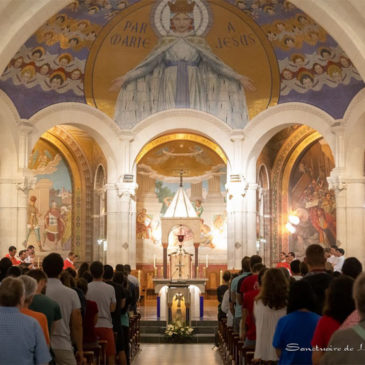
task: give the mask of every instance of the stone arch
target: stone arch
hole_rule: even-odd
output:
[[[6,93],[0,90],[0,126],[1,130],[0,137],[0,175],[4,174],[9,176],[13,173],[16,174],[19,166],[18,155],[18,139],[19,131],[22,127],[19,115],[13,103]]]
[[[184,131],[204,136],[216,143],[223,151],[227,157],[227,169],[229,168],[231,159],[233,155],[233,148],[230,137],[233,130],[225,123],[214,117],[206,113],[194,110],[182,109],[170,110],[157,113],[147,118],[132,129],[133,141],[131,145],[130,160],[130,166],[136,167],[136,158],[144,146],[152,140],[164,134]]]
[[[120,142],[119,138],[121,131],[112,119],[99,110],[81,103],[59,103],[48,107],[35,114],[29,119],[29,123],[35,128],[31,136],[31,145],[33,146],[43,133],[58,125],[73,125],[87,132],[96,141],[103,152],[108,164],[108,180],[116,180],[116,176],[112,175],[117,173],[118,161],[119,160],[118,153],[120,149]]]
[[[296,124],[300,124],[305,125],[319,132],[324,138],[330,146],[334,155],[336,150],[335,141],[335,137],[332,132],[331,128],[335,121],[330,115],[318,108],[304,103],[284,103],[268,109],[261,113],[250,122],[244,130],[245,136],[243,147],[246,156],[244,170],[250,182],[256,180],[256,163],[262,149],[271,138],[278,132],[286,127]]]

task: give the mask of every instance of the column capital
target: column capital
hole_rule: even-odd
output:
[[[236,130],[238,129],[234,130],[233,130],[230,136],[230,138],[232,142],[243,141],[245,138],[245,133],[241,130]]]
[[[332,124],[331,129],[332,133],[336,135],[340,135],[344,133],[345,131],[345,127],[343,119],[339,119],[341,120],[337,120]]]
[[[18,124],[17,126],[20,131],[22,135],[27,135],[31,133],[34,129],[34,127],[31,123],[24,121],[23,121],[19,123]]]
[[[131,142],[133,141],[135,137],[134,133],[133,133],[129,130],[122,130],[119,135],[119,139],[124,142],[124,141]]]
[[[125,174],[124,177],[120,176],[117,182],[113,183],[108,183],[104,185],[104,191],[116,191],[116,193],[119,198],[126,199],[131,199],[135,200],[136,198],[136,191],[139,185],[135,182],[126,182],[125,179]]]
[[[16,186],[17,190],[21,191],[25,194],[27,195],[29,192],[29,191],[34,189],[36,182],[36,178],[33,176],[24,176],[20,181],[16,183]]]

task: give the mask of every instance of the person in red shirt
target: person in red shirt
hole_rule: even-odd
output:
[[[15,255],[16,255],[17,250],[15,246],[10,246],[9,248],[9,252],[5,257],[9,258],[11,261],[13,266],[14,265],[20,265],[21,263],[21,261],[17,259],[16,259]]]
[[[77,255],[73,254],[75,253],[71,251],[72,252],[69,252],[68,256],[64,261],[63,271],[64,270],[66,270],[68,268],[72,268],[73,270],[77,270],[76,269],[74,265],[75,260],[77,256]]]
[[[258,264],[253,268],[256,269],[261,265],[261,268],[257,276],[257,286],[252,290],[245,292],[242,308],[242,321],[244,325],[242,333],[242,338],[244,341],[244,347],[250,347],[254,348],[256,340],[256,329],[254,315],[253,311],[254,309],[254,301],[256,297],[259,293],[262,282],[262,278],[264,274],[268,269],[261,264]]]
[[[340,277],[333,279],[330,284],[327,293],[324,309],[324,314],[318,322],[311,342],[312,347],[317,351],[312,351],[312,359],[313,365],[319,365],[322,357],[327,352],[325,351],[332,335],[355,309],[355,304],[352,295],[353,279],[347,276],[340,276]]]

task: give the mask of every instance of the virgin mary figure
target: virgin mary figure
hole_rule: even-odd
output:
[[[247,107],[244,89],[256,90],[250,79],[237,73],[214,54],[203,37],[196,35],[194,24],[194,11],[195,1],[177,0],[173,2],[168,2],[170,22],[170,28],[168,34],[160,38],[159,43],[139,65],[121,77],[115,80],[110,90],[120,90],[116,102],[114,119],[122,129],[129,129],[148,116],[159,111],[176,108],[191,108],[209,113],[224,121],[234,129],[243,128],[248,120]]]

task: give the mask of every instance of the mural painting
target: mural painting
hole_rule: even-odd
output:
[[[14,102],[22,118],[28,118],[46,106],[65,101],[87,103],[100,109],[113,118],[123,128],[130,128],[151,113],[174,107],[193,108],[211,113],[235,128],[243,128],[250,119],[271,105],[294,101],[312,104],[324,110],[336,118],[342,118],[349,103],[364,84],[351,61],[335,41],[316,23],[287,0],[209,0],[161,0],[157,1],[79,0],[71,4],[52,17],[36,31],[18,51],[9,63],[0,78],[0,86]]]
[[[227,232],[225,196],[226,166],[224,162],[218,154],[203,144],[187,140],[171,140],[153,148],[140,160],[138,167],[137,218],[136,230],[137,242],[137,262],[146,263],[150,261],[151,253],[156,256],[158,262],[162,262],[161,221],[175,194],[179,187],[179,174],[181,170],[184,175],[183,187],[192,203],[201,222],[200,227],[201,238],[200,251],[204,258],[207,255],[211,262],[220,262],[225,258],[227,247]],[[169,252],[176,250],[178,243],[177,235],[182,231],[185,236],[183,246],[189,253],[194,254],[194,241],[192,231],[187,227],[176,226],[169,234]]]
[[[34,176],[35,182],[34,188],[29,193],[29,200],[28,205],[26,245],[33,244],[42,251],[69,251],[71,247],[72,219],[72,181],[68,166],[64,158],[55,147],[41,138],[37,143],[33,150],[29,160],[29,167],[32,171]]]
[[[290,250],[296,252],[299,256],[303,256],[307,246],[313,243],[319,243],[326,247],[336,244],[336,204],[334,191],[328,188],[327,178],[334,167],[334,163],[331,151],[329,145],[322,139],[314,144],[304,152],[297,162],[292,171],[290,179],[290,191],[289,195],[291,210],[291,214],[299,217],[300,222],[296,227],[296,232],[290,236]]]

